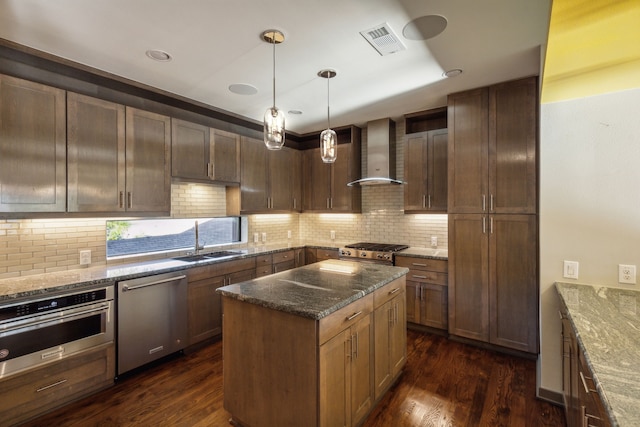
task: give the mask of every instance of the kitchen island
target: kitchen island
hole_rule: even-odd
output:
[[[347,426],[358,425],[399,376],[406,360],[405,276],[409,269],[377,264],[329,260],[218,289],[223,297],[224,406],[232,415],[232,422],[237,425],[254,427],[269,426]]]

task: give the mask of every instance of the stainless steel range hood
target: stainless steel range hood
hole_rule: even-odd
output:
[[[405,182],[395,179],[396,168],[395,122],[388,118],[368,122],[367,127],[367,176],[357,180],[348,183],[347,186],[362,185],[403,184]]]

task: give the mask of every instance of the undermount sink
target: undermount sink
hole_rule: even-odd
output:
[[[172,258],[175,260],[190,262],[194,262],[206,260],[211,259],[217,259],[237,256],[242,254],[242,252],[228,251],[220,251],[211,253],[204,254],[190,255],[179,257]]]

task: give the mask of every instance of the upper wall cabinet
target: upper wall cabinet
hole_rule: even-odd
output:
[[[440,129],[408,135],[405,143],[404,158],[405,165],[404,174],[404,179],[406,183],[404,187],[404,207],[405,213],[447,213],[447,207],[447,129]]]
[[[321,158],[319,148],[306,150],[303,155],[304,185],[304,200],[303,209],[307,212],[361,213],[361,188],[357,186],[349,187],[348,183],[361,177],[360,129],[352,126],[338,132],[338,141],[337,160],[333,163],[324,163]]]
[[[449,213],[516,213],[535,214],[537,210],[537,171],[536,167],[537,145],[537,78],[533,77],[450,95],[448,99],[449,160]]]
[[[0,212],[64,212],[66,208],[66,142],[65,91],[39,84],[3,75],[0,75]]]
[[[128,212],[135,212],[156,213],[160,215],[166,215],[170,213],[171,183],[170,164],[171,122],[169,117],[149,112],[127,107],[126,112],[126,197],[125,204]]]
[[[67,99],[67,123],[68,135],[67,139],[68,161],[68,188],[67,192],[69,212],[125,212],[124,196],[125,192],[125,107],[122,105],[69,92]]]
[[[215,181],[229,183],[240,183],[240,137],[235,134],[215,129],[202,125],[172,118],[172,176],[178,178],[194,181],[206,182]]]
[[[300,194],[295,189],[300,183],[295,181],[295,177],[299,174],[295,171],[301,166],[295,162],[299,158],[293,150],[285,147],[280,150],[269,151],[262,141],[254,138],[242,137],[241,141],[241,213],[264,213],[287,212],[299,209],[299,200],[295,200]]]

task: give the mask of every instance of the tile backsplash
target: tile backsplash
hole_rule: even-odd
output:
[[[253,244],[253,235],[257,232],[262,245],[262,233],[266,233],[266,243],[287,242],[289,230],[293,241],[342,244],[364,241],[404,244],[420,247],[430,247],[432,235],[437,237],[439,247],[448,247],[447,215],[404,215],[403,210],[403,186],[393,185],[381,185],[362,187],[362,214],[318,214],[314,213],[271,215],[249,215],[249,245]],[[79,268],[79,250],[91,249],[91,266],[106,266],[106,218],[77,219],[0,219],[0,279],[56,271]],[[179,218],[224,216],[226,211],[225,186],[174,182],[172,186],[172,217]],[[403,178],[403,146],[404,130],[401,123],[397,123],[397,178]],[[366,143],[363,143],[362,170],[366,174]],[[122,260],[109,260],[109,264],[137,261],[129,258]],[[366,129],[363,129],[363,142],[366,142]],[[331,231],[335,231],[335,239],[331,238]]]

